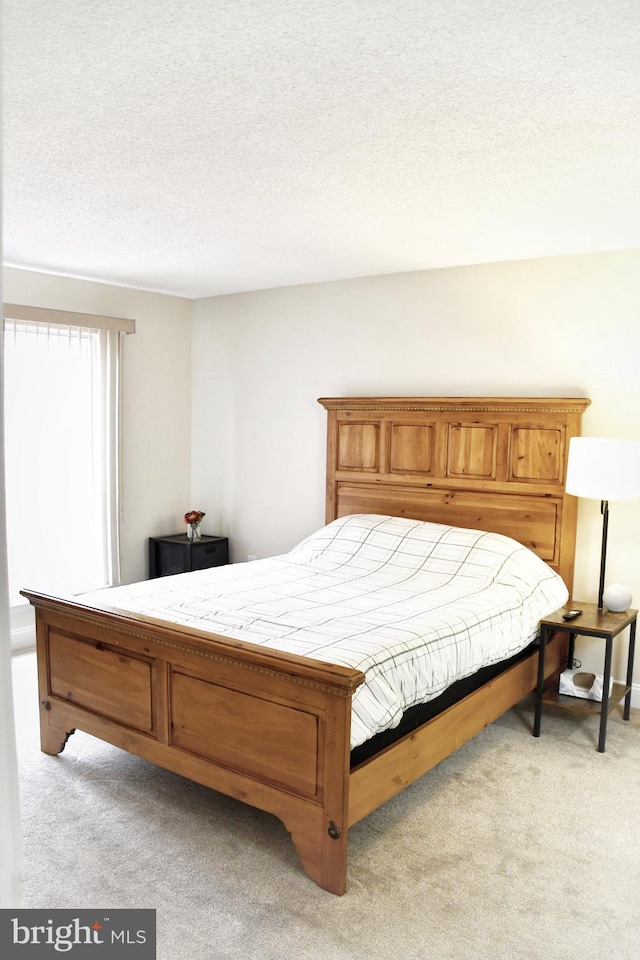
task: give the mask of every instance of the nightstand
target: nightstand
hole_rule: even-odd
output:
[[[595,604],[574,601],[540,621],[541,627],[533,736],[539,737],[540,733],[542,706],[543,702],[589,714],[600,714],[598,751],[604,753],[608,713],[624,698],[623,720],[630,720],[631,696],[637,616],[637,610],[630,609],[621,613],[614,613],[607,610],[599,610]],[[602,703],[564,695],[544,689],[544,667],[546,644],[551,634],[560,630],[569,634],[569,662],[571,664],[576,634],[605,639],[605,652]],[[610,695],[607,696],[610,687],[613,641],[626,627],[630,627],[628,651],[626,684],[614,683]],[[563,614],[572,608],[583,610],[579,617],[568,621],[563,620]]]
[[[203,535],[199,541],[190,541],[185,534],[149,538],[149,577],[153,578],[210,568],[228,563],[228,538]]]

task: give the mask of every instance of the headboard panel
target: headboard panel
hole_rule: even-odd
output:
[[[573,578],[577,501],[564,491],[569,438],[581,433],[581,417],[591,400],[584,398],[339,398],[318,400],[328,410],[326,521],[354,513],[389,514],[502,533],[522,542],[558,571],[571,591]]]

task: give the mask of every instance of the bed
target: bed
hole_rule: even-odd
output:
[[[24,590],[35,608],[42,751],[57,755],[77,728],[159,765],[278,816],[288,829],[304,869],[320,887],[339,895],[346,891],[348,828],[417,779],[536,688],[537,620],[566,601],[572,585],[577,502],[563,491],[569,437],[579,434],[588,399],[538,398],[321,398],[327,413],[326,525],[281,557],[156,580],[67,599]],[[566,661],[566,633],[550,640],[544,665],[548,683],[555,682]],[[420,660],[418,637],[426,615],[429,631],[437,621],[441,671],[432,670],[435,646]],[[399,680],[377,673],[376,655],[391,648]],[[487,608],[486,585],[501,594],[497,610]],[[349,638],[346,651],[330,646],[339,633]],[[467,632],[472,643],[449,642]]]

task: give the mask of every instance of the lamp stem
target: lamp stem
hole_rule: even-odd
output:
[[[603,599],[605,576],[607,542],[609,510],[607,499],[601,502],[601,511],[603,518],[602,540],[601,553],[600,575],[598,601],[598,610],[603,610]]]

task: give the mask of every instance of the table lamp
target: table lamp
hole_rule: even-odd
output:
[[[598,599],[598,609],[603,610],[603,603],[608,528],[609,500],[632,500],[640,497],[640,442],[592,437],[574,437],[570,439],[565,489],[567,493],[580,497],[600,500],[603,521],[599,588]]]

